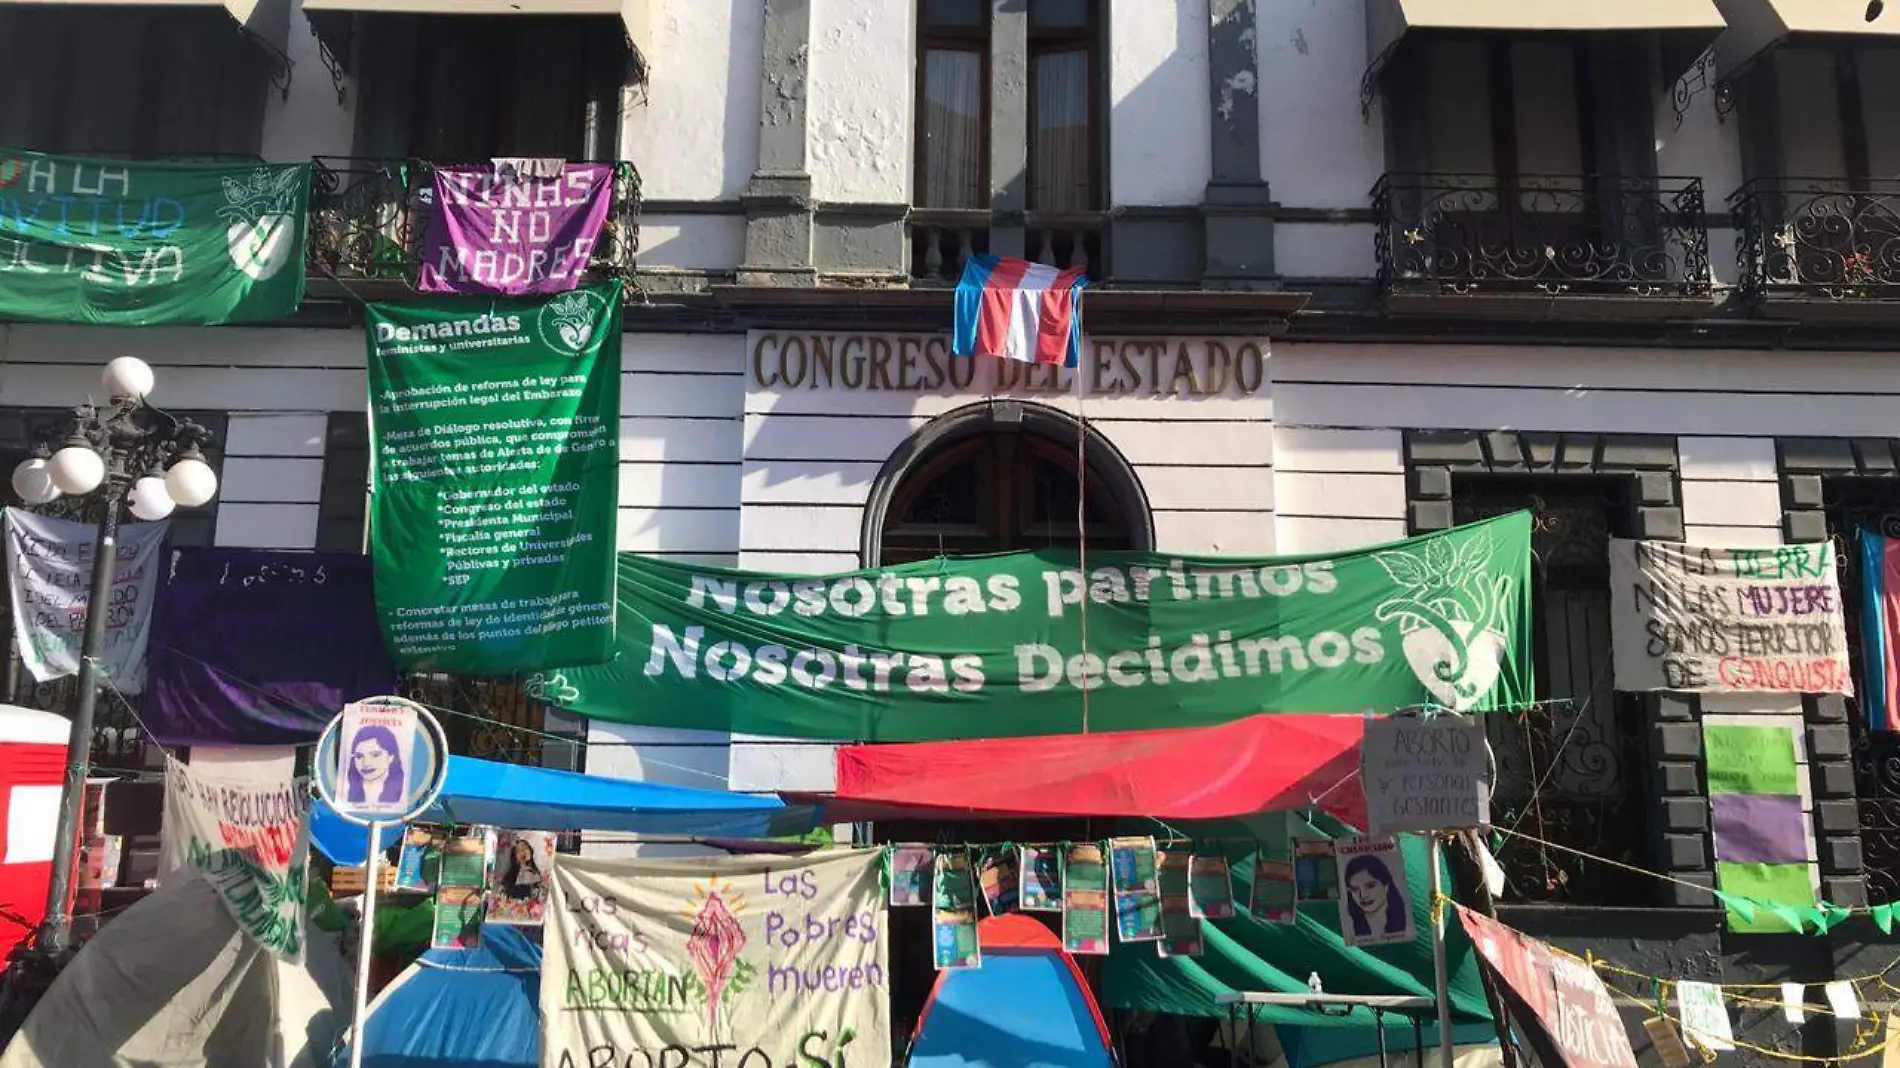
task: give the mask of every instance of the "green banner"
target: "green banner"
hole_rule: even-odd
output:
[[[88,159],[0,149],[0,319],[129,326],[168,324],[212,325],[282,318],[292,314],[302,302],[311,166]]]
[[[540,300],[441,300],[399,305],[370,305],[366,314],[371,441],[371,535],[377,607],[383,634],[399,666],[463,674],[499,674],[607,661],[613,651],[621,323],[619,282]]]
[[[1107,731],[1214,724],[1261,712],[1356,712],[1430,703],[1470,711],[1532,698],[1529,609],[1530,519],[1519,513],[1450,531],[1338,555],[1250,559],[1091,551],[1084,575],[1074,552],[1050,551],[940,560],[827,576],[777,575],[689,566],[623,553],[619,563],[617,655],[609,665],[543,674],[529,681],[537,696],[589,716],[629,723],[841,740],[898,741]]]

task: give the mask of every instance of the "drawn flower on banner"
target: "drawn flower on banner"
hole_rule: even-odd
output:
[[[540,311],[538,323],[543,342],[552,347],[562,348],[573,354],[578,354],[585,350],[593,339],[593,331],[604,301],[595,295],[582,291],[575,291],[551,299]]]
[[[227,250],[234,265],[249,277],[260,282],[273,277],[284,268],[294,250],[301,208],[295,195],[302,176],[300,169],[263,167],[253,171],[247,179],[226,178],[221,182],[225,204],[216,212],[227,224]]]
[[[728,883],[713,881],[704,886],[694,884],[695,896],[699,903],[696,909],[688,912],[693,924],[687,943],[687,950],[706,992],[709,1025],[716,1027],[721,1003],[728,993],[737,994],[739,990],[731,988],[743,964],[739,957],[748,940],[738,915],[745,907],[744,896]]]
[[[1381,623],[1397,621],[1407,662],[1418,679],[1438,702],[1457,711],[1469,710],[1489,694],[1502,667],[1509,637],[1504,610],[1514,588],[1514,578],[1490,571],[1496,543],[1488,530],[1481,529],[1462,537],[1455,546],[1448,537],[1433,538],[1418,551],[1395,549],[1375,553],[1373,557],[1402,592],[1377,604],[1374,615]]]
[[[570,705],[581,697],[580,691],[559,672],[544,675],[539,673],[530,676],[525,683],[526,694],[531,699],[562,706]]]

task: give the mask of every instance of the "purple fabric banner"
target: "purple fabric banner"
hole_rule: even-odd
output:
[[[553,294],[575,289],[592,255],[612,202],[614,167],[608,164],[565,164],[559,177],[538,177],[494,165],[435,168],[433,180],[434,202],[424,260],[419,271],[417,289],[426,293],[522,296]]]
[[[1796,796],[1722,794],[1711,797],[1712,827],[1716,856],[1719,861],[1735,863],[1802,863],[1806,861],[1806,836],[1800,798]]]
[[[384,644],[375,612],[370,558],[359,554],[283,552],[245,549],[181,549],[175,554],[169,579],[158,593],[149,652],[149,686],[141,715],[159,741],[168,744],[305,744],[314,742],[328,721],[352,700],[395,692],[397,674]]]

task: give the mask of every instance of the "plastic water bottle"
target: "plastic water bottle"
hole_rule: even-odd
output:
[[[1315,971],[1310,973],[1307,983],[1310,992],[1315,995],[1321,995],[1324,993],[1322,981],[1318,973]]]

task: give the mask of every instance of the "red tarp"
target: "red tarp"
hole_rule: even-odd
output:
[[[810,799],[826,805],[825,820],[833,823],[918,819],[1152,816],[1163,819],[1219,819],[1277,810],[1321,809],[1356,827],[1364,827],[1366,804],[1356,772],[1365,719],[1355,715],[1260,715],[1213,727],[844,747],[837,752],[836,797]]]

